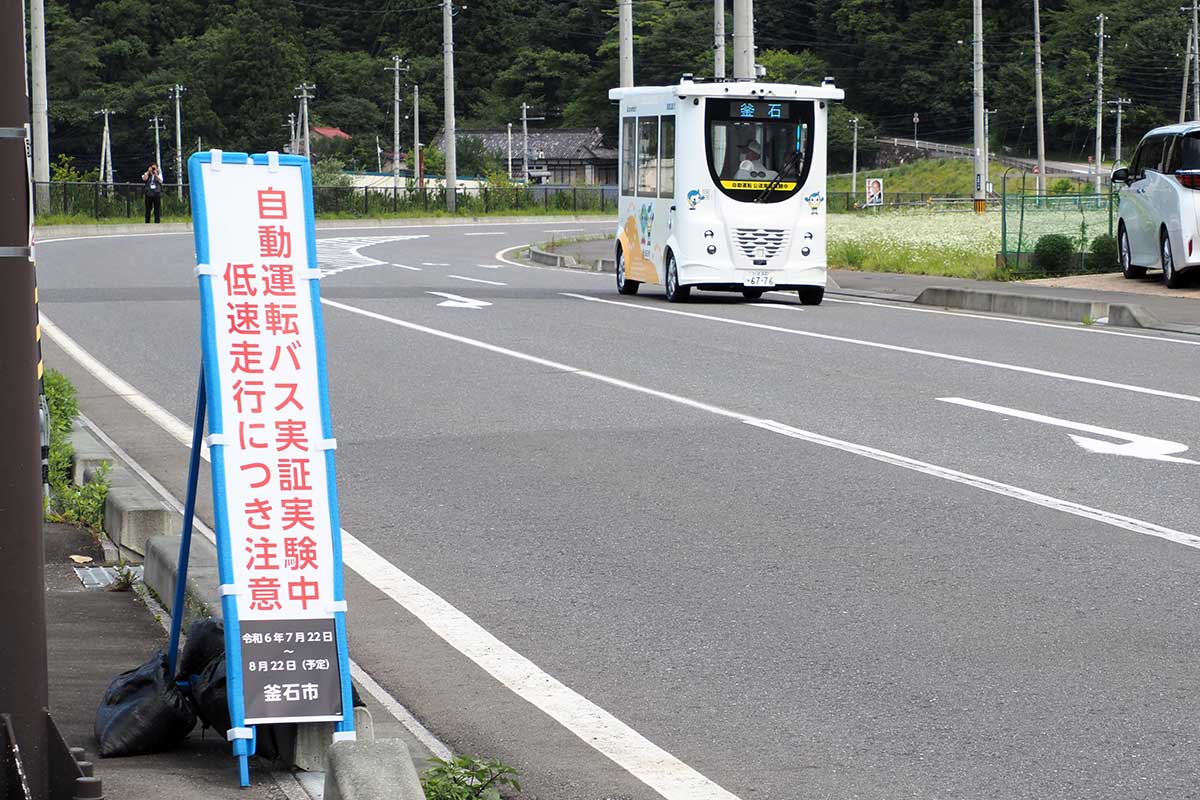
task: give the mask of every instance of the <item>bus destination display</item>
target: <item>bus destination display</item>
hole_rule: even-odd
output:
[[[741,101],[731,101],[730,106],[730,117],[736,119],[790,119],[790,102],[764,102],[743,100]]]

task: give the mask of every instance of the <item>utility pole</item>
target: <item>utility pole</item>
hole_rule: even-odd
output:
[[[998,109],[985,109],[984,138],[985,148],[984,157],[985,163],[989,170],[987,174],[990,176],[990,123],[991,116],[997,113]],[[985,179],[985,184],[988,182]]]
[[[394,72],[393,135],[393,185],[394,191],[398,190],[399,184],[399,160],[400,138],[400,73],[409,71],[409,66],[400,66],[406,62],[398,55],[392,55],[393,66],[385,68]]]
[[[311,158],[310,143],[310,123],[308,109],[308,100],[316,96],[313,93],[317,87],[313,84],[303,82],[295,89],[300,93],[298,96],[301,102],[301,119],[300,123],[303,137],[304,154],[305,158]]]
[[[1200,120],[1200,3],[1194,0],[1191,6],[1192,20],[1192,80],[1193,102],[1193,120]]]
[[[714,0],[714,78],[725,79],[725,5],[724,0]]]
[[[100,176],[100,182],[106,184],[111,189],[114,182],[111,141],[110,116],[117,113],[107,107],[94,112],[94,116],[104,116]]]
[[[1121,160],[1122,111],[1124,107],[1132,104],[1131,100],[1127,98],[1118,98],[1107,103],[1111,106],[1115,106],[1116,120],[1116,131],[1114,153],[1114,169]]]
[[[45,40],[44,0],[29,0],[29,11],[31,54],[30,74],[32,83],[32,139],[33,179],[35,183],[36,208],[48,210],[50,201],[48,131],[48,111]]]
[[[455,98],[453,23],[453,0],[442,0],[443,18],[444,102],[445,194],[448,213],[456,212],[457,173],[456,150]]]
[[[413,152],[413,158],[414,162],[411,169],[416,185],[423,189],[423,172],[420,154],[421,147],[419,129],[419,85],[414,84],[413,89],[413,137],[414,141]]]
[[[4,578],[0,583],[0,652],[7,654],[0,690],[0,713],[9,714],[26,779],[33,798],[40,800],[48,796],[48,699],[38,389],[34,263],[32,257],[29,169],[29,98],[25,70],[24,3],[20,0],[0,0],[0,75],[10,76],[0,82],[0,367],[7,389],[0,393],[0,523],[0,563],[4,563]],[[21,783],[17,781],[10,794],[24,796]],[[10,756],[8,744],[3,745],[6,773]]]
[[[1040,35],[1040,0],[1034,0],[1034,14],[1033,18],[1034,30],[1035,89],[1036,122],[1037,144],[1037,161],[1036,192],[1039,196],[1045,194],[1045,174],[1046,170],[1042,72],[1041,44]]]
[[[856,202],[857,196],[857,150],[859,118],[852,118],[849,122],[853,129],[852,169],[852,192],[851,203]]]
[[[172,92],[175,104],[176,165],[177,199],[182,201],[184,180],[182,166],[181,110],[181,96],[186,88],[176,83],[172,88]]]
[[[753,13],[753,0],[734,0],[734,33],[733,37],[734,51],[734,79],[740,81],[751,81],[755,79],[755,55]]]
[[[1098,29],[1097,38],[1098,44],[1097,67],[1095,152],[1094,159],[1095,163],[1094,184],[1096,192],[1099,193],[1101,186],[1102,138],[1103,96],[1103,70],[1104,28],[1105,16],[1102,12],[1096,18],[1098,22]]]
[[[1194,37],[1192,32],[1189,32],[1185,62],[1185,69],[1183,79],[1179,112],[1178,122],[1182,123],[1186,121],[1186,116],[1189,76],[1192,58]]]
[[[617,0],[618,10],[619,66],[619,79],[621,87],[630,87],[634,85],[632,0]]]
[[[297,149],[296,142],[296,114],[292,111],[288,116],[289,138],[289,146],[288,153],[295,154]]]
[[[157,114],[149,120],[153,125],[155,133],[155,148],[156,154],[155,163],[161,171],[161,156],[160,133],[160,127],[162,120],[160,116]]]
[[[508,156],[507,161],[507,169],[509,181],[511,181],[513,176],[512,161],[512,124],[510,121],[507,125],[507,152]]]
[[[523,102],[522,107],[523,150],[523,168],[525,184],[528,186],[530,182],[529,161],[528,132],[528,123],[530,120],[537,121],[545,120],[545,116],[533,117],[528,117],[529,105]]]
[[[976,213],[984,213],[986,209],[986,171],[984,131],[985,122],[983,58],[983,33],[982,0],[973,0],[973,111],[974,133],[974,171],[975,175],[974,198],[974,209]]]

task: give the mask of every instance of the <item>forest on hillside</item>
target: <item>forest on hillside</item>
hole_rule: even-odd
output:
[[[411,114],[411,84],[420,84],[422,141],[431,139],[442,120],[442,13],[435,0],[46,0],[51,159],[66,155],[83,172],[98,167],[102,126],[97,109],[112,108],[113,152],[119,181],[140,172],[155,151],[151,116],[165,117],[164,162],[173,163],[174,113],[168,87],[184,85],[182,125],[185,156],[197,145],[249,152],[283,148],[288,138],[288,113],[296,111],[295,88],[304,80],[317,86],[310,108],[312,124],[338,127],[355,137],[345,157],[352,167],[376,168],[376,135],[387,150],[392,138],[393,53],[407,59],[401,113]],[[847,94],[831,118],[831,157],[834,170],[850,163],[850,117],[858,117],[864,151],[875,134],[912,136],[914,112],[920,114],[919,137],[965,143],[972,137],[971,4],[965,0],[756,0],[756,43],[769,80],[815,82],[832,75]],[[456,100],[459,127],[519,125],[522,102],[547,119],[537,125],[616,127],[606,91],[617,83],[616,0],[466,0],[455,6]],[[1178,0],[1043,0],[1041,17],[1048,150],[1061,158],[1084,159],[1094,145],[1097,14],[1105,14],[1104,98],[1129,97],[1123,127],[1127,152],[1148,127],[1177,119],[1190,18],[1180,13]],[[984,0],[985,90],[993,149],[1022,154],[1034,150],[1032,0]],[[636,83],[674,83],[682,73],[712,74],[712,0],[634,0]],[[1105,149],[1111,154],[1116,117],[1105,109]],[[401,149],[411,148],[411,119],[401,124]]]

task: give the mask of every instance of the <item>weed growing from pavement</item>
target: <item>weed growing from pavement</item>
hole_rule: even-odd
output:
[[[123,558],[116,564],[116,577],[113,583],[108,587],[108,591],[119,592],[123,592],[130,591],[136,583],[136,575]]]
[[[73,482],[74,451],[68,437],[78,413],[76,390],[67,378],[55,370],[47,369],[44,374],[45,393],[50,414],[49,482],[51,491],[50,505],[46,510],[46,517],[52,521],[79,524],[98,535],[102,529],[104,507],[108,489],[108,464],[104,463],[86,484],[77,487]]]
[[[431,760],[432,766],[421,775],[421,783],[427,800],[501,800],[501,789],[507,787],[519,792],[521,788],[517,778],[517,771],[497,759],[483,760],[467,755],[459,755],[448,761],[437,758]]]

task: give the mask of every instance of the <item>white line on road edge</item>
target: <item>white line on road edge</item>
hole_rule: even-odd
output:
[[[1058,418],[1008,407],[955,397],[938,397],[938,401],[1063,428],[1123,440],[1121,444],[1070,434],[1070,438],[1083,449],[1096,454],[1120,455],[1144,459],[1195,465],[1199,462],[1172,454],[1188,451],[1188,446],[1181,443]]]
[[[390,263],[391,266],[396,267],[407,270],[414,271],[422,271],[420,267],[411,266],[397,263]]]
[[[669,800],[739,800],[595,704],[571,690],[478,625],[465,614],[382,557],[343,528],[342,533],[344,563],[407,610],[439,636],[522,697]],[[42,325],[48,336],[90,373],[183,444],[190,447],[191,428],[123,380],[88,353],[42,315]],[[574,371],[560,364],[378,315],[324,299],[325,304],[421,331],[461,341],[556,368]],[[106,443],[182,514],[182,504],[106,436]],[[195,525],[208,540],[215,541],[212,531],[197,518]]]
[[[482,279],[475,278],[453,274],[448,274],[447,277],[453,278],[466,281],[491,285],[498,286],[506,286],[506,283]]]
[[[580,232],[584,230],[579,228],[574,228],[572,229],[547,229],[543,232],[550,233],[559,233],[576,232]]]
[[[351,676],[384,708],[435,756],[445,759],[452,757],[452,751],[363,669],[355,660],[350,659]],[[182,516],[184,509],[183,503],[89,418],[80,413],[79,420],[87,428],[169,505]],[[78,362],[103,383],[109,384],[108,378],[120,381],[118,377],[97,361],[85,353],[92,363]],[[215,545],[215,533],[198,517],[194,517],[194,528],[211,543]],[[190,431],[182,438],[175,432],[165,428],[166,432],[190,448]],[[162,410],[181,426],[185,427],[181,421]],[[343,536],[351,536],[343,530]]]
[[[1195,346],[1200,346],[1200,339],[1183,340],[1166,336],[1119,331],[1106,329],[1102,326],[1069,325],[1009,317],[993,314],[981,314],[920,307],[898,300],[893,303],[874,302],[862,300],[851,300],[826,297],[825,302],[873,307],[884,309],[960,317],[996,322],[1057,329],[1065,331],[1142,339]]]
[[[1172,399],[1200,403],[1200,396],[1186,394],[1029,367],[927,350],[789,328],[692,312],[679,311],[646,304],[622,302],[585,295],[563,292],[564,296],[586,301],[728,324],[787,334],[886,350],[1005,370]]]

